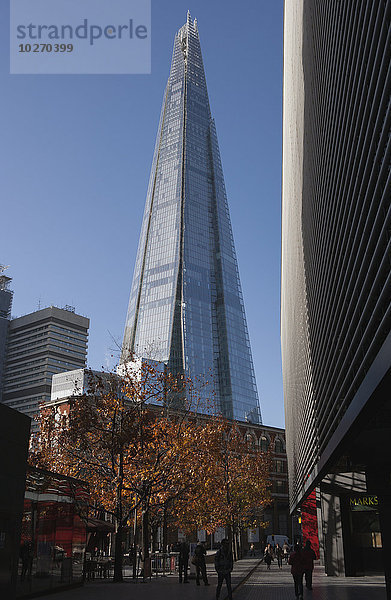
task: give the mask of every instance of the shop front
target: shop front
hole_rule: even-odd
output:
[[[49,591],[58,588],[82,583],[86,541],[86,517],[88,491],[82,482],[40,469],[28,468],[26,480],[26,487],[22,525],[17,587],[17,597],[21,597],[39,592]]]
[[[379,501],[378,496],[366,493],[349,495],[341,497],[341,505],[343,536],[344,544],[345,572],[347,576],[359,576],[385,573],[382,554],[382,539],[379,518]]]

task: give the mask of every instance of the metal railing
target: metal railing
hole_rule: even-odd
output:
[[[164,576],[168,575],[173,574],[177,571],[179,553],[175,552],[168,553],[158,552],[152,552],[151,555],[151,570],[152,576],[158,577],[159,575]]]

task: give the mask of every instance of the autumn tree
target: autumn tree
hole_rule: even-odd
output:
[[[218,417],[213,417],[208,419],[198,434],[198,457],[197,466],[193,468],[192,495],[190,501],[178,500],[175,512],[175,522],[186,530],[206,529],[210,534],[219,527],[227,528],[231,540],[235,541],[238,533],[242,527],[250,527],[262,524],[262,511],[271,501],[269,472],[270,472],[270,457],[268,453],[261,452],[257,446],[244,438],[237,423]]]
[[[268,463],[264,455],[249,448],[242,439],[238,427],[233,423],[220,418],[196,414],[200,404],[200,394],[191,380],[184,377],[173,377],[164,367],[152,361],[135,361],[124,366],[121,375],[91,376],[87,393],[73,396],[68,403],[69,410],[63,411],[57,406],[43,408],[40,420],[40,430],[32,445],[31,460],[34,464],[86,481],[90,488],[91,499],[97,506],[114,514],[116,523],[114,581],[122,581],[123,546],[123,533],[134,512],[141,511],[144,566],[148,565],[150,537],[150,516],[163,515],[163,525],[169,517],[183,529],[204,528],[211,532],[219,526],[228,527],[234,536],[237,527],[253,520],[257,509],[268,501],[267,474]]]
[[[92,501],[98,506],[114,514],[116,522],[114,580],[122,581],[123,550],[122,546],[123,532],[133,512],[139,508],[142,514],[142,543],[144,560],[147,564],[149,552],[149,517],[151,509],[166,508],[171,502],[188,494],[192,471],[191,466],[194,454],[195,424],[187,418],[197,397],[192,382],[184,377],[174,377],[153,361],[138,361],[125,366],[120,377],[113,375],[90,376],[88,394],[73,396],[69,403],[69,411],[61,411],[58,406],[42,408],[40,420],[40,431],[32,446],[31,461],[35,464],[81,479],[89,483]]]

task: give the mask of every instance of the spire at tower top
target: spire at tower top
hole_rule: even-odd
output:
[[[191,32],[198,33],[197,20],[192,21],[190,10],[188,10],[187,13],[186,21],[182,27],[178,30],[177,35],[181,41],[182,49],[185,59],[187,58],[187,39]]]

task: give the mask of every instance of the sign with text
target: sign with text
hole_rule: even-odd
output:
[[[151,70],[151,0],[72,0],[10,0],[10,74],[149,74]]]
[[[351,511],[363,511],[378,510],[378,497],[375,495],[367,495],[365,496],[360,496],[350,497],[349,502],[349,507]]]

